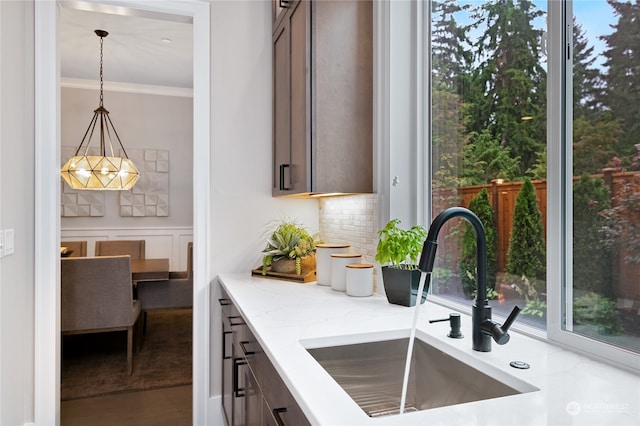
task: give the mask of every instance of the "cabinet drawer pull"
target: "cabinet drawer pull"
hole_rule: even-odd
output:
[[[285,169],[289,172],[289,176],[288,183],[290,184],[291,179],[290,178],[290,165],[288,164],[282,164],[279,166],[280,172],[280,180],[279,189],[282,190],[291,190],[291,186],[285,185]]]
[[[278,408],[272,409],[273,414],[278,426],[285,426],[285,423],[282,419],[281,414],[282,413],[286,412],[288,410],[286,408],[282,407],[283,408]]]
[[[227,306],[231,304],[231,303],[230,299],[226,298],[219,298],[219,304],[222,306]]]
[[[241,358],[235,358],[233,361],[233,392],[235,396],[239,398],[247,395],[244,392],[246,388],[239,387],[239,367],[247,363]]]
[[[227,356],[226,353],[226,339],[227,335],[231,335],[233,333],[230,331],[223,331],[222,342],[222,347],[223,359],[229,359],[232,357],[231,355]]]
[[[249,355],[254,355],[255,353],[256,352],[247,350],[245,345],[251,343],[248,341],[241,341],[240,344],[241,347],[244,354],[244,355],[248,356]]]
[[[241,316],[230,316],[228,317],[230,324],[231,327],[236,326],[243,325],[245,324]],[[235,323],[234,321],[235,319]]]
[[[288,8],[290,5],[290,0],[279,0],[279,6],[282,8]]]

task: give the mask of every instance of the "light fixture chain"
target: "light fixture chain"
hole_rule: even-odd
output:
[[[134,163],[128,158],[115,128],[109,117],[109,112],[104,108],[103,89],[103,41],[109,32],[102,30],[95,30],[96,35],[100,36],[100,61],[99,65],[100,95],[99,107],[94,110],[94,115],[75,154],[61,169],[61,175],[65,181],[72,189],[91,190],[130,190],[141,176]],[[98,155],[91,155],[89,146],[95,130],[99,122],[99,150]],[[118,141],[125,157],[115,155],[112,142],[112,131]],[[105,135],[109,145],[109,153],[106,152]],[[83,146],[85,146],[84,153],[79,155]]]
[[[100,102],[99,104],[102,108],[103,104],[103,41],[104,39],[101,35],[100,40],[100,71],[99,75],[100,81]]]

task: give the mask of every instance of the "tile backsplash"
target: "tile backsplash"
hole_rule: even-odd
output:
[[[319,230],[320,238],[326,243],[346,243],[351,245],[351,252],[363,254],[363,262],[376,264],[375,257],[377,242],[378,221],[377,216],[377,194],[363,194],[359,195],[320,198]]]

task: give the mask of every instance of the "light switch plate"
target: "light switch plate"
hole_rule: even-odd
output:
[[[6,229],[4,232],[4,255],[6,256],[14,253],[14,230],[12,229]]]

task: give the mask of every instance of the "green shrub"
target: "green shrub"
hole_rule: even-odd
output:
[[[546,314],[547,305],[544,294],[538,292],[537,288],[544,288],[544,282],[533,278],[530,279],[525,276],[518,277],[507,273],[502,277],[506,284],[523,297],[525,305],[522,311],[522,315],[529,315],[544,318]]]
[[[469,209],[476,214],[483,224],[485,229],[487,248],[487,294],[494,294],[496,280],[497,266],[497,233],[496,229],[493,209],[489,201],[489,197],[487,189],[483,188],[481,192],[472,199],[469,205]],[[462,253],[459,265],[459,270],[462,286],[466,294],[471,295],[476,288],[477,271],[476,237],[473,228],[467,223],[465,223],[462,240]]]
[[[640,221],[640,175],[635,175],[631,181],[624,183],[615,196],[615,202],[616,206],[606,211],[607,215],[612,221],[606,229],[607,241],[608,245],[624,248],[625,252],[625,263],[631,264],[640,265],[640,226],[637,225]]]
[[[611,297],[612,293],[612,254],[610,245],[606,244],[604,231],[609,222],[603,212],[610,208],[610,201],[608,189],[601,178],[592,178],[588,175],[583,175],[573,186],[573,276],[574,288],[587,291],[591,291]]]
[[[516,200],[515,208],[508,252],[508,260],[507,271],[512,274],[544,280],[546,275],[546,252],[543,226],[534,186],[529,178],[525,178]],[[541,287],[538,291],[545,291]]]
[[[575,299],[573,305],[573,315],[575,324],[590,325],[595,326],[599,333],[610,335],[622,333],[624,330],[616,308],[615,302],[596,293],[592,292],[588,293]]]

